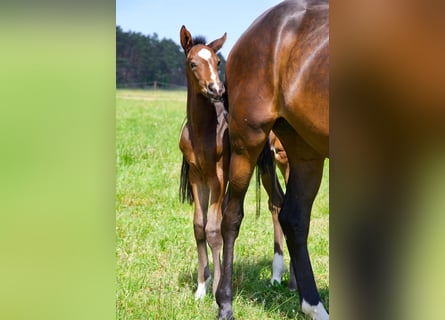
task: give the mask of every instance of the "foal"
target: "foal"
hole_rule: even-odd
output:
[[[214,266],[213,294],[215,294],[221,274],[220,254],[223,242],[220,229],[222,218],[222,203],[228,179],[230,156],[230,145],[225,114],[225,110],[222,98],[225,92],[225,88],[218,75],[219,59],[216,54],[226,40],[226,34],[206,45],[204,38],[193,38],[188,30],[183,26],[180,31],[180,40],[186,56],[187,98],[187,121],[182,131],[179,146],[183,154],[180,191],[181,201],[195,202],[193,223],[198,252],[198,286],[194,299],[200,299],[204,297],[211,280],[207,251],[207,242],[211,250]],[[268,168],[262,167],[261,176],[265,188],[269,195],[269,206],[271,210],[274,224],[274,235],[275,243],[272,281],[281,281],[281,277],[284,271],[283,252],[283,234],[278,219],[278,214],[284,195],[274,174],[269,164]],[[263,149],[267,159],[266,152],[271,153],[267,145]],[[278,194],[274,198],[271,194]]]
[[[179,146],[183,154],[183,161],[181,173],[181,195],[183,201],[195,202],[194,211],[194,231],[198,252],[198,286],[195,296],[196,300],[204,297],[211,280],[206,247],[208,243],[212,252],[214,267],[213,292],[214,294],[221,275],[220,258],[220,253],[222,246],[222,238],[220,230],[222,215],[221,206],[225,189],[228,179],[227,171],[230,156],[227,126],[224,116],[224,107],[221,101],[225,88],[218,75],[219,59],[216,54],[226,40],[226,33],[220,38],[206,45],[204,39],[193,39],[189,31],[183,25],[180,31],[181,44],[186,56],[187,98],[187,121],[182,131]]]

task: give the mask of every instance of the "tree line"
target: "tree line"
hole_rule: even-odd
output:
[[[183,49],[171,39],[159,39],[157,34],[147,35],[138,32],[128,31],[123,31],[121,27],[117,25],[116,30],[116,88],[127,87],[140,88],[149,87],[186,87],[185,64],[185,59]],[[224,70],[225,59],[219,52],[218,55],[221,60],[220,75],[220,79],[225,80],[221,70]]]

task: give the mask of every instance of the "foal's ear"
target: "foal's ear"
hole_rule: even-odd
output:
[[[184,25],[181,27],[180,34],[180,39],[182,47],[184,50],[186,55],[187,55],[192,46],[192,37],[190,33],[186,28]]]
[[[218,50],[219,51],[225,42],[226,41],[227,33],[223,33],[225,34],[220,38],[213,41],[207,45],[210,49],[211,48],[216,54]]]

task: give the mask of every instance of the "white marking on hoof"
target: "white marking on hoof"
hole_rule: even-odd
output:
[[[273,271],[271,281],[272,286],[275,282],[281,283],[282,276],[285,270],[285,266],[283,256],[275,252],[273,262],[272,268],[273,266]]]
[[[317,305],[313,306],[308,303],[303,299],[302,306],[302,311],[306,314],[311,317],[312,320],[329,320],[329,315],[326,311],[322,303],[320,301]]]
[[[209,287],[211,280],[211,276],[209,276],[205,282],[199,283],[198,281],[198,287],[195,294],[195,300],[201,300],[205,297],[208,286]]]

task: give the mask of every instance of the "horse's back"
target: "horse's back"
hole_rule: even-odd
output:
[[[229,95],[235,100],[252,101],[253,109],[267,115],[264,119],[276,119],[280,117],[286,119],[299,134],[321,154],[327,155],[328,151],[329,113],[328,95],[329,81],[328,71],[329,65],[328,45],[329,41],[329,23],[328,19],[329,5],[327,1],[284,1],[266,12],[254,21],[234,46],[228,60],[227,69],[228,85],[243,83],[239,86],[229,87]],[[236,105],[237,101],[230,101],[231,107],[236,108],[243,108]]]

